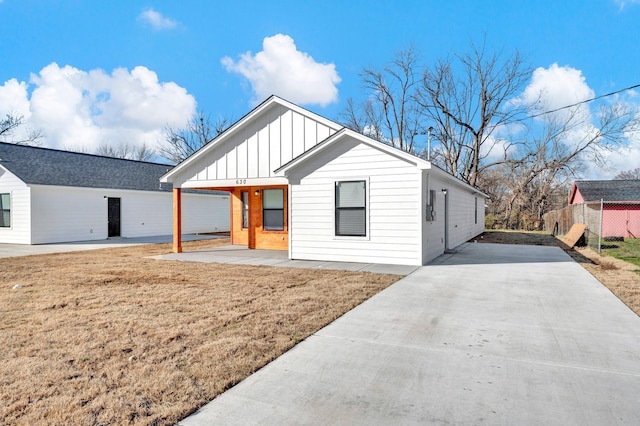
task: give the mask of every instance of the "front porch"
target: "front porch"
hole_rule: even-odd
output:
[[[186,252],[165,254],[151,257],[160,260],[174,260],[188,262],[220,263],[261,266],[269,266],[314,269],[357,271],[376,273],[407,275],[419,268],[418,266],[394,265],[367,263],[297,260],[288,259],[288,250],[249,249],[245,246],[233,245],[225,245]]]
[[[277,184],[243,185],[226,187],[196,187],[188,189],[224,191],[230,193],[230,236],[231,244],[250,249],[285,251],[289,250],[289,229],[288,216],[289,202],[288,185]],[[177,253],[182,253],[182,219],[183,209],[181,188],[174,188],[173,209],[173,218],[174,222],[173,231],[174,236],[173,251]]]

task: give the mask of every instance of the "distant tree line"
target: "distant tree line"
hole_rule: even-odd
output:
[[[41,131],[29,129],[20,136],[16,136],[16,130],[25,124],[23,115],[7,114],[2,118],[0,118],[0,142],[27,145],[40,145],[43,136]]]

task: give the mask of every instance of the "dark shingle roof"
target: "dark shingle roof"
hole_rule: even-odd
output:
[[[160,189],[159,178],[174,166],[154,163],[120,159],[95,155],[4,143],[0,143],[0,164],[27,184],[34,184],[64,186],[152,191],[171,191],[171,185],[165,182]]]
[[[582,196],[585,201],[598,201],[602,199],[605,201],[640,201],[640,180],[586,180],[584,181],[575,181],[576,185]]]

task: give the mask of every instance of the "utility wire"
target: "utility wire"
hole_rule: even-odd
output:
[[[601,95],[588,99],[569,105],[557,108],[553,110],[546,111],[532,115],[519,119],[515,119],[510,122],[518,122],[530,119],[539,117],[544,115],[554,113],[566,109],[571,108],[597,100],[637,88],[640,88],[640,84],[636,84],[616,91]]]

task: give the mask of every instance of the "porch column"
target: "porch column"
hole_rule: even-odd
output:
[[[174,188],[173,191],[173,247],[172,251],[175,253],[182,253],[182,245],[181,236],[182,232],[181,203],[181,188]]]

